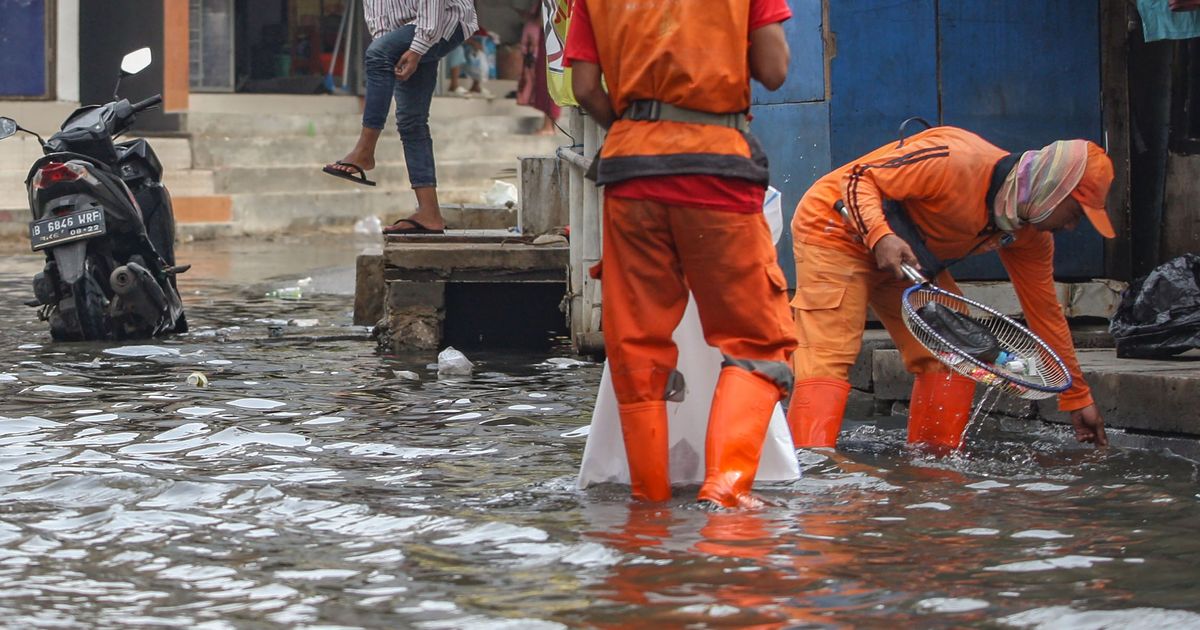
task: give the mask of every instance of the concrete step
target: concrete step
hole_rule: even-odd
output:
[[[213,190],[222,194],[320,191],[343,192],[358,185],[321,173],[318,165],[291,166],[225,167],[213,171]],[[489,187],[495,178],[515,181],[517,161],[511,158],[493,160],[439,161],[437,165],[437,176],[440,185],[446,187]],[[367,177],[377,182],[379,189],[409,189],[408,172],[403,162],[381,163]]]
[[[415,206],[415,199],[410,190],[358,189],[335,192],[326,191],[320,192],[251,194],[231,194],[231,219],[241,233],[254,234],[309,229],[330,226],[347,226],[365,217],[378,216],[386,225],[399,218],[411,214]],[[439,197],[447,223],[456,228],[489,229],[501,229],[516,226],[516,210],[506,208],[482,208],[478,206],[481,189],[471,188],[439,188]],[[473,204],[456,208],[455,204]]]
[[[362,123],[360,113],[345,114],[329,113],[304,114],[300,113],[258,114],[225,114],[194,112],[187,115],[186,130],[195,136],[235,137],[256,136],[289,136],[350,135],[359,133]],[[431,124],[436,128],[462,128],[466,134],[478,131],[521,133],[529,133],[537,130],[541,123],[541,113],[531,108],[521,107],[511,110],[461,115],[449,115],[436,109],[438,105],[435,101],[435,109],[431,110]],[[395,117],[389,114],[385,131],[394,133]]]
[[[174,197],[206,196],[216,194],[214,171],[208,170],[190,169],[188,170],[172,171],[164,172],[163,183]]]
[[[187,196],[202,196],[214,194],[214,173],[209,170],[189,170],[168,171],[164,173],[163,182],[174,197]],[[0,208],[27,208],[27,193],[24,183],[26,171],[0,171]]]
[[[63,121],[75,110],[79,107],[79,102],[61,101],[4,101],[0,106],[0,116],[8,117],[13,119],[24,128],[46,137],[58,131]],[[9,138],[2,147],[15,138]]]
[[[11,137],[0,141],[0,171],[20,171],[23,177],[33,162],[44,154],[35,138],[25,135]],[[153,137],[148,139],[166,170],[185,170],[192,167],[192,152],[189,139],[185,137]]]
[[[280,136],[230,138],[216,137],[196,138],[193,147],[194,163],[197,168],[304,165],[321,166],[343,157],[354,144],[356,136],[320,136],[312,137]],[[463,132],[461,128],[450,131],[434,127],[433,133],[435,158],[439,162],[461,160],[489,160],[526,155],[552,154],[561,144],[568,141],[565,137]],[[394,134],[384,134],[376,152],[382,162],[403,160],[402,141]]]

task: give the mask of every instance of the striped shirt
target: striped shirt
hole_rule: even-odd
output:
[[[364,14],[367,25],[373,39],[406,25],[416,23],[416,33],[410,49],[423,55],[435,44],[452,36],[457,28],[461,26],[464,38],[468,38],[478,30],[476,11],[472,0],[364,0]]]

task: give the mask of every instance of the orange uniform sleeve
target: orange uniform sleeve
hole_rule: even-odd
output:
[[[1030,328],[1050,346],[1064,361],[1073,379],[1072,387],[1058,397],[1059,410],[1067,412],[1077,410],[1093,404],[1093,399],[1078,362],[1070,331],[1055,289],[1053,274],[1054,241],[1050,234],[1028,228],[1018,233],[1016,241],[999,250],[1001,261],[1008,272]]]
[[[902,201],[936,198],[942,191],[951,160],[949,148],[934,139],[923,138],[888,151],[877,151],[852,166],[843,177],[841,184],[843,199],[859,231],[866,235],[866,245],[871,249],[882,237],[894,233],[884,218],[883,207],[884,200]]]

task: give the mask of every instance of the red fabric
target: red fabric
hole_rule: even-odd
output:
[[[607,194],[618,198],[649,200],[669,205],[694,207],[742,213],[760,212],[766,188],[745,180],[708,175],[678,175],[652,178],[635,179],[607,186]],[[573,7],[565,50],[565,64],[568,68],[574,60],[599,64],[599,53],[585,0],[575,0]],[[786,0],[753,0],[750,7],[750,31],[789,19],[792,15]]]

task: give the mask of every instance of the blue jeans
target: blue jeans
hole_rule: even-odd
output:
[[[402,139],[410,184],[414,188],[437,186],[432,140],[428,124],[429,109],[437,78],[438,61],[463,41],[463,33],[460,26],[449,39],[439,41],[426,52],[413,75],[406,82],[395,79],[395,66],[411,45],[416,31],[415,25],[407,25],[379,37],[370,44],[365,54],[366,91],[362,127],[383,130],[393,95],[395,99],[397,127]]]

